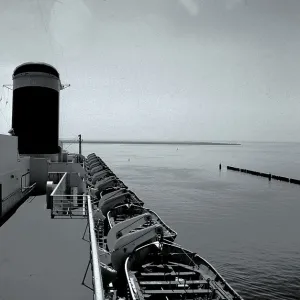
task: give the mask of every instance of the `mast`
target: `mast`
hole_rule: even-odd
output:
[[[79,155],[82,155],[82,144],[81,146],[82,143],[81,134],[78,135],[79,139]]]

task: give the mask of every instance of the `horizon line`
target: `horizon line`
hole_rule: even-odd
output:
[[[166,144],[191,145],[241,145],[240,143],[234,142],[222,142],[192,141],[155,141],[151,140],[147,141],[143,140],[137,141],[139,140],[82,140],[82,143],[91,144],[95,143],[102,144],[163,144],[168,145]],[[59,140],[63,143],[78,143],[80,142],[76,139],[61,139]]]

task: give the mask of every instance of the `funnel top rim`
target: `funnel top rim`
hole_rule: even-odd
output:
[[[42,62],[26,62],[16,67],[14,71],[13,72],[13,76],[15,76],[21,73],[32,72],[41,72],[48,73],[55,76],[59,78],[59,73],[52,65]]]

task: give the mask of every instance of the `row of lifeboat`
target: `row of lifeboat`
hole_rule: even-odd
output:
[[[176,231],[169,226],[152,210],[144,206],[144,202],[117,177],[99,156],[93,153],[85,158],[84,164],[86,172],[86,182],[93,205],[93,213],[102,277],[106,299],[131,299],[135,300],[152,299],[189,299],[236,300],[242,298],[225,280],[210,263],[196,253],[186,249],[174,242],[177,236]]]

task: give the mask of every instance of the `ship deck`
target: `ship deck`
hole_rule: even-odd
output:
[[[89,244],[81,239],[86,225],[86,220],[82,219],[50,219],[50,211],[45,209],[45,205],[46,201],[45,196],[39,196],[34,198],[30,197],[0,229],[0,300],[39,299],[49,300],[70,299],[75,300],[92,299],[92,291],[81,284],[88,261],[89,255]],[[86,283],[91,286],[91,276],[86,277]]]

